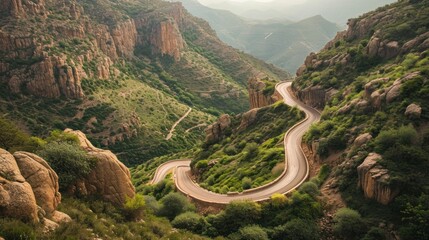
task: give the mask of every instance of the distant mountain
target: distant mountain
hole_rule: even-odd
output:
[[[194,15],[202,18],[209,22],[216,32],[221,40],[236,48],[242,50],[259,58],[294,73],[310,52],[314,52],[320,50],[340,29],[337,25],[328,21],[319,15],[297,22],[293,22],[287,19],[255,20],[243,19],[228,11],[209,8],[201,4],[195,0],[181,0],[185,8]]]
[[[365,12],[386,4],[395,2],[395,0],[362,0],[358,1],[354,0],[304,0],[299,3],[291,3],[290,1],[276,0],[269,2],[248,1],[244,3],[229,1],[205,0],[200,0],[200,2],[207,6],[218,9],[228,10],[243,17],[255,19],[286,18],[298,21],[316,15],[321,15],[330,21],[343,25],[346,24],[347,20],[352,17],[356,17]]]

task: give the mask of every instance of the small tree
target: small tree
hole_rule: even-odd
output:
[[[242,180],[242,188],[245,190],[250,189],[252,186],[252,180],[250,178],[246,177],[245,176]]]
[[[195,206],[190,203],[186,198],[186,197],[181,194],[173,192],[168,194],[160,200],[162,205],[160,209],[159,214],[168,218],[172,220],[177,216],[182,213],[189,211],[193,211],[195,210]]]
[[[205,222],[203,218],[199,215],[197,213],[191,212],[186,212],[181,214],[174,218],[173,222],[172,220],[172,225],[177,228],[184,229],[191,231],[195,233],[202,233],[205,227]]]
[[[319,190],[317,184],[313,182],[305,182],[304,185],[303,183],[299,189],[300,192],[309,194],[310,196],[315,197],[319,195]]]
[[[334,221],[335,223],[333,227],[334,233],[343,238],[348,239],[359,239],[365,232],[365,226],[360,214],[356,211],[348,208],[340,208],[334,216]]]
[[[91,171],[96,164],[96,159],[89,155],[84,151],[77,145],[71,144],[64,142],[59,143],[57,142],[53,142],[46,144],[42,150],[38,152],[38,155],[45,159],[53,169],[57,173],[59,177],[59,184],[61,190],[65,190],[79,178],[87,176]]]
[[[276,193],[271,196],[271,204],[275,207],[281,207],[287,204],[288,201],[286,196],[284,194]]]
[[[252,226],[248,226],[241,228],[240,228],[238,232],[230,235],[229,238],[233,240],[267,240],[269,239],[267,234],[260,226],[254,225],[250,225]]]
[[[137,194],[132,198],[126,197],[126,201],[124,205],[125,216],[126,215],[128,219],[134,221],[141,220],[143,216],[145,204],[145,200],[143,196],[139,194]]]
[[[318,229],[315,223],[310,221],[307,221],[299,219],[293,219],[285,224],[274,228],[272,235],[270,237],[274,240],[292,239],[301,240],[315,240],[319,239]]]

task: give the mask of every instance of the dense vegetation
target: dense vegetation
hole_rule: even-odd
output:
[[[380,16],[390,15],[390,21],[381,20],[371,25],[367,35],[358,38],[340,39],[317,55],[317,61],[328,61],[336,56],[351,56],[347,62],[309,67],[293,86],[299,90],[311,86],[320,86],[324,89],[332,89],[339,90],[326,102],[321,122],[313,126],[305,137],[308,144],[318,140],[318,152],[322,159],[332,159],[333,154],[341,155],[336,162],[339,166],[334,170],[336,181],[344,199],[350,207],[357,209],[365,220],[374,223],[387,221],[395,224],[399,233],[403,239],[428,239],[428,222],[425,217],[429,211],[429,204],[423,202],[429,194],[429,157],[428,130],[427,124],[429,120],[427,102],[429,102],[429,53],[427,48],[418,47],[400,51],[393,57],[388,58],[376,55],[372,56],[368,53],[373,34],[382,40],[395,41],[401,46],[405,43],[428,31],[429,1],[400,1],[392,5],[380,8],[375,12],[366,14],[356,21],[373,18]],[[401,192],[387,207],[365,199],[362,191],[356,188],[358,173],[356,169],[370,152],[378,152],[383,158],[378,162],[383,168],[388,170],[389,180],[386,184],[394,191]],[[362,146],[353,144],[355,137],[367,132],[374,138]],[[417,116],[404,113],[412,103],[421,107],[421,113]],[[377,101],[376,94],[389,94],[389,99]],[[396,96],[392,97],[391,86],[400,83]],[[381,232],[385,235],[385,230],[371,229],[373,235]],[[362,232],[354,235],[363,237]]]
[[[232,123],[225,131],[226,133],[222,140],[205,144],[191,164],[194,170],[200,178],[200,186],[206,188],[211,191],[222,193],[241,191],[263,185],[275,179],[283,172],[284,166],[284,149],[283,142],[284,134],[287,130],[301,119],[303,115],[298,109],[289,107],[282,102],[279,102],[274,105],[257,110],[256,116],[253,121],[249,120],[242,116],[238,116],[232,119]],[[247,127],[239,129],[243,121],[251,121]]]

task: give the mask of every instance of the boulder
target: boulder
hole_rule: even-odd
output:
[[[69,215],[66,214],[62,212],[58,211],[54,211],[51,217],[49,218],[53,221],[59,224],[63,223],[67,223],[72,221],[72,220]]]
[[[91,143],[81,131],[74,131],[70,129],[66,129],[65,132],[73,134],[77,136],[79,140],[81,148],[97,159],[96,165],[89,175],[83,179],[78,180],[68,191],[71,194],[79,196],[97,196],[118,206],[122,206],[124,204],[127,197],[132,198],[135,194],[135,189],[131,181],[131,177],[129,169],[121,162],[118,159],[115,154],[108,150],[104,150],[94,147]]]
[[[23,176],[26,180],[31,186],[36,199],[37,205],[41,207],[46,213],[46,217],[50,217],[57,207],[61,200],[61,195],[59,192],[58,176],[45,160],[34,154],[25,152],[17,152],[12,156],[14,156]]]
[[[414,104],[411,104],[406,108],[405,115],[406,116],[411,119],[419,119],[421,117],[422,109],[419,105],[412,103]]]
[[[389,204],[399,193],[398,189],[394,189],[389,185],[390,177],[388,170],[383,168],[378,162],[383,157],[376,153],[370,153],[366,158],[362,164],[357,167],[358,175],[358,186],[363,190],[365,197],[370,199],[374,199],[378,202],[385,205]]]
[[[360,135],[354,140],[353,144],[355,147],[359,147],[365,144],[371,140],[373,138],[371,134],[367,133],[365,133]]]
[[[26,182],[24,177],[21,174],[17,164],[14,158],[10,153],[3,149],[0,149],[0,217],[7,217],[19,219],[28,222],[36,223],[39,221],[36,200],[30,184]]]

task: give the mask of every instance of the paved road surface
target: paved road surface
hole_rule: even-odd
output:
[[[288,90],[292,82],[286,82],[277,85],[276,89],[283,97],[285,103],[291,106],[295,106],[306,113],[307,118],[297,124],[288,131],[285,137],[284,142],[286,154],[286,171],[280,177],[270,184],[238,194],[234,194],[224,195],[210,192],[198,186],[198,184],[194,183],[189,176],[190,168],[190,160],[180,160],[167,162],[159,167],[156,172],[154,178],[151,183],[156,183],[162,180],[167,174],[171,170],[175,169],[175,184],[180,191],[192,197],[204,202],[225,204],[233,200],[242,199],[248,199],[256,201],[262,201],[268,199],[275,193],[280,193],[285,194],[295,189],[307,179],[308,175],[308,162],[302,151],[301,147],[302,137],[312,124],[320,119],[320,113],[316,110],[307,106],[294,98]]]

